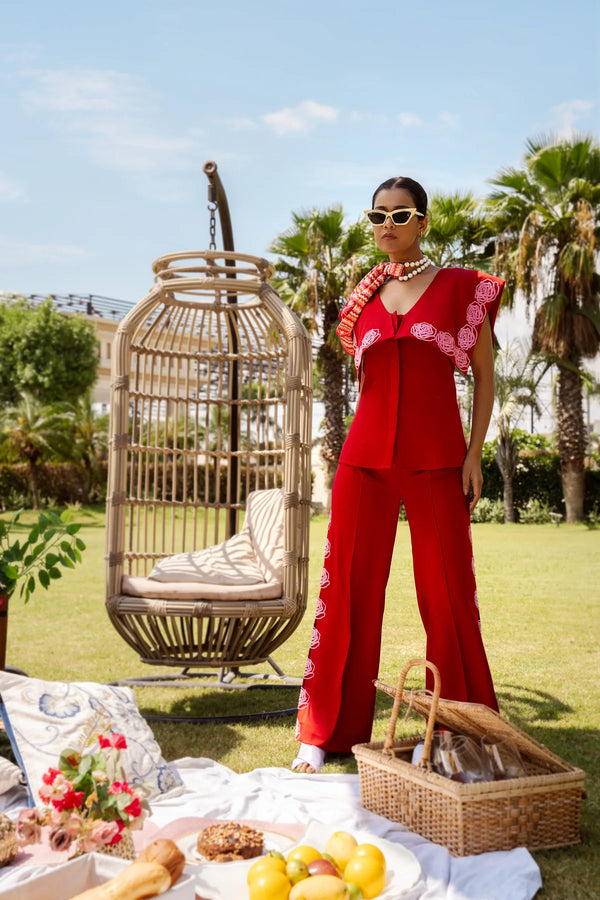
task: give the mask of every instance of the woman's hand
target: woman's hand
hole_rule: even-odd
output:
[[[481,496],[483,480],[480,455],[468,452],[463,463],[462,470],[462,482],[463,492],[466,498],[470,498],[469,503],[469,514],[472,514],[475,507]]]

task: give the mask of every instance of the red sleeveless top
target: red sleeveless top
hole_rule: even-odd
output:
[[[493,328],[504,284],[502,280],[481,272],[457,268],[440,270],[411,309],[403,316],[387,312],[377,292],[365,306],[353,328],[354,357],[357,369],[362,378],[361,392],[354,419],[340,457],[341,463],[368,468],[390,468],[395,455],[396,464],[410,469],[430,469],[461,466],[467,450],[457,400],[454,378],[454,366],[466,373],[470,364],[470,357],[487,314]]]

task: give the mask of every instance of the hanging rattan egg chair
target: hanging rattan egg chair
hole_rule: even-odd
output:
[[[122,321],[114,339],[107,511],[107,569],[106,608],[114,627],[145,663],[180,668],[184,674],[219,670],[219,684],[242,667],[268,661],[282,674],[270,656],[296,629],[306,609],[311,482],[311,347],[305,328],[266,281],[271,271],[266,260],[233,252],[210,250],[162,256],[154,262],[155,286]],[[238,535],[244,513],[245,548],[262,574],[242,584],[229,562],[244,535]],[[216,551],[227,583],[195,571],[190,581],[177,565],[211,562]],[[268,528],[281,532],[277,548]],[[248,498],[253,502],[254,525],[249,520]]]

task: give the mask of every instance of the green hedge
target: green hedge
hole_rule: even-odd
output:
[[[525,432],[518,432],[519,458],[514,479],[514,503],[516,509],[523,508],[531,501],[536,501],[563,515],[565,511],[562,488],[560,461],[557,453],[548,439],[541,436],[531,435]],[[503,482],[501,473],[495,459],[496,440],[485,443],[482,461],[482,469],[484,480],[482,496],[493,502],[503,497]],[[593,511],[595,505],[600,506],[600,469],[587,468],[585,475],[584,511],[586,515]]]

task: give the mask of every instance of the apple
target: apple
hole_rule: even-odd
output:
[[[310,862],[308,865],[308,872],[309,876],[324,875],[329,875],[341,878],[341,874],[333,863],[323,858]]]

